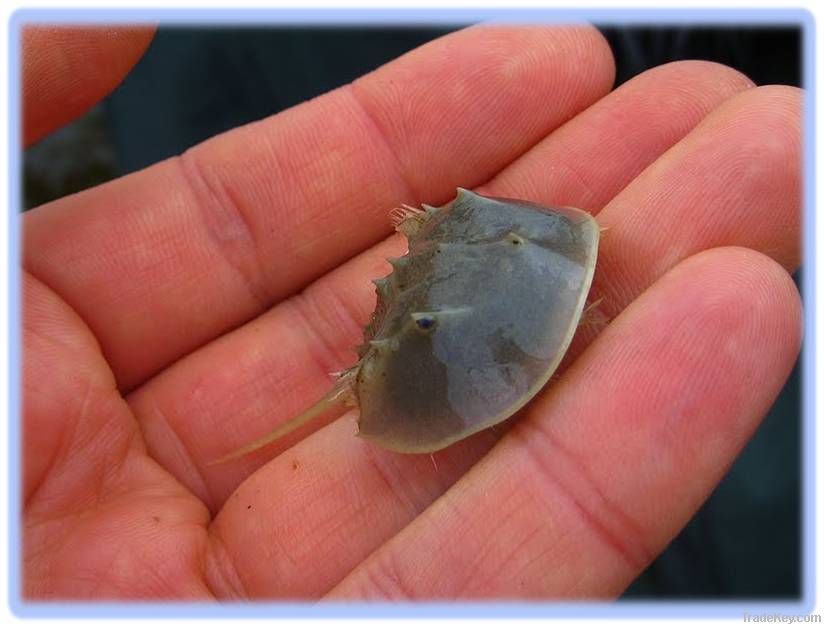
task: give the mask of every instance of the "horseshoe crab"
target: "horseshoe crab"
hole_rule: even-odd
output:
[[[333,404],[348,401],[360,408],[359,435],[393,451],[428,454],[505,420],[527,403],[547,382],[565,354],[581,318],[595,268],[600,230],[591,214],[574,208],[547,208],[522,200],[486,197],[458,187],[457,197],[442,207],[404,208],[393,211],[395,228],[408,237],[408,255],[391,260],[392,274],[374,281],[378,297],[376,308],[364,333],[364,343],[358,348],[359,362],[343,374],[326,397],[273,432],[224,457],[219,462],[238,457],[270,443],[322,413]]]

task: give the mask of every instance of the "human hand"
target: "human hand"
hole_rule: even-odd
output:
[[[594,29],[476,27],[434,41],[343,88],[270,118],[213,138],[176,159],[28,212],[24,218],[24,586],[26,597],[175,599],[234,598],[420,599],[616,597],[694,514],[757,426],[789,374],[800,345],[800,302],[789,275],[799,264],[800,194],[800,91],[786,87],[756,87],[730,68],[698,61],[656,67],[610,93],[614,65],[607,45]],[[389,453],[355,437],[354,416],[303,428],[277,444],[221,466],[208,463],[303,410],[331,387],[329,373],[349,366],[375,301],[371,280],[390,270],[384,259],[404,251],[401,237],[389,236],[388,210],[401,203],[444,204],[458,185],[491,194],[588,209],[606,228],[591,296],[613,321],[602,332],[581,328],[562,372],[507,430],[487,430],[430,457]],[[104,48],[111,63],[80,85],[71,71],[48,74],[58,33],[24,40],[26,137],[35,139],[73,110],[53,93],[87,105],[114,85],[145,46],[149,32],[72,47],[79,58]],[[90,42],[91,33],[78,32],[71,41]]]

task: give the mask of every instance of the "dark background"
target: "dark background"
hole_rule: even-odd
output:
[[[26,151],[24,166],[25,207],[30,207],[155,163],[224,130],[272,114],[348,82],[415,47],[454,28],[179,28],[160,28],[150,48],[121,86],[95,110]],[[658,598],[797,598],[801,595],[800,490],[800,385],[798,366],[759,430],[710,499],[665,552],[643,573],[624,595],[629,599]],[[617,59],[616,85],[651,67],[673,60],[695,58],[717,61],[737,68],[759,85],[775,83],[801,86],[801,34],[798,28],[730,28],[602,27]]]

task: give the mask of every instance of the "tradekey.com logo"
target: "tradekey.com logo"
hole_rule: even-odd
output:
[[[779,623],[783,624],[806,623],[821,623],[821,614],[798,615],[782,614],[766,614],[754,615],[744,614],[744,622],[763,623]]]

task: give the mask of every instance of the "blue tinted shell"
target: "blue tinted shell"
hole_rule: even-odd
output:
[[[409,238],[409,254],[391,261],[394,272],[377,282],[378,304],[365,334],[353,387],[360,409],[359,434],[386,448],[403,452],[433,452],[510,417],[542,388],[558,366],[578,326],[593,277],[600,230],[592,215],[578,209],[541,207],[525,201],[487,197],[461,189],[455,199],[443,207],[404,211],[399,227]]]

